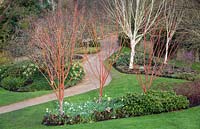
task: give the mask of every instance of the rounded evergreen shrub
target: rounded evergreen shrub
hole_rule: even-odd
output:
[[[179,95],[174,94],[176,93],[170,92],[151,91],[149,91],[149,92],[141,94],[128,94],[120,99],[122,100],[122,101],[124,105],[121,109],[118,109],[118,112],[120,112],[124,114],[124,116],[139,116],[149,114],[159,113],[164,112],[174,111],[187,108],[189,107],[189,102],[185,96]]]
[[[11,91],[16,91],[21,87],[24,85],[25,81],[24,79],[17,77],[19,78],[9,76],[1,80],[1,86],[5,89]]]

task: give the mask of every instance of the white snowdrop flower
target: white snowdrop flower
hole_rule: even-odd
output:
[[[34,66],[34,64],[30,64],[30,66]]]
[[[106,98],[109,100],[107,101],[111,101],[111,97]]]
[[[27,67],[27,71],[30,71],[32,69],[28,68]]]
[[[48,108],[46,108],[46,112],[49,112]]]
[[[66,101],[66,102],[63,103],[66,105],[70,104]]]

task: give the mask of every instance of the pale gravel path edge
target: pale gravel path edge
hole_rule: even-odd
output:
[[[28,107],[44,103],[55,100],[57,99],[54,93],[49,94],[45,95],[39,97],[33,98],[19,102],[0,107],[0,114],[1,114],[18,110]],[[84,78],[80,83],[75,86],[68,88],[64,91],[65,93],[65,97],[73,96],[76,95],[88,92],[99,88],[95,84],[95,83],[98,84],[98,80],[94,78],[94,74],[93,76],[91,72],[86,72],[86,74]],[[115,43],[116,46],[117,44],[117,39],[115,35],[114,38],[112,36],[112,39],[116,39],[114,40],[110,40],[110,38],[107,38],[101,41],[103,48],[102,46],[101,52],[105,52],[108,42],[112,42],[111,41]],[[95,55],[95,54],[89,56],[89,60],[92,62],[96,62]],[[106,82],[105,86],[109,84],[110,83],[112,79],[111,75],[110,74]],[[83,66],[85,70],[87,67],[86,63],[84,61]],[[92,83],[91,81],[92,78]],[[112,54],[111,52],[110,54]]]

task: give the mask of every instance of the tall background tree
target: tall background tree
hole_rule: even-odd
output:
[[[166,32],[166,39],[165,52],[164,63],[167,64],[167,62],[169,54],[169,50],[170,42],[174,36],[177,30],[180,23],[181,23],[184,11],[183,12],[183,7],[180,6],[183,2],[179,0],[178,1],[176,0],[168,0],[165,2],[164,13],[164,20]],[[178,5],[179,4],[179,7]]]
[[[122,30],[128,37],[130,40],[131,51],[129,68],[133,70],[133,66],[135,54],[135,50],[136,46],[142,39],[144,35],[144,33],[149,33],[147,32],[151,31],[151,27],[154,25],[156,20],[160,15],[163,10],[165,2],[165,0],[113,0],[111,1],[107,0],[102,1],[104,2],[105,9],[110,16],[113,20],[113,21],[118,23]],[[143,29],[146,31],[141,31]]]

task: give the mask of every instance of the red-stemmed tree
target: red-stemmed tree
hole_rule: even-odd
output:
[[[146,93],[151,87],[154,80],[158,77],[163,75],[163,71],[166,65],[163,56],[165,53],[165,47],[166,43],[165,41],[165,37],[163,36],[164,30],[163,28],[156,25],[152,31],[148,33],[149,38],[150,37],[148,41],[147,35],[148,34],[144,33],[144,38],[141,43],[143,47],[143,49],[141,52],[142,56],[143,54],[143,59],[139,59],[144,63],[138,65],[137,63],[134,64],[134,68],[136,75],[137,73],[136,77],[144,93]],[[178,42],[176,41],[170,41],[168,45],[170,46],[167,57],[169,59],[174,55],[178,47]]]
[[[29,44],[31,49],[30,50],[31,54],[30,55],[30,59],[37,65],[44,76],[48,81],[56,96],[59,102],[59,112],[61,116],[64,113],[63,110],[64,91],[65,87],[65,81],[68,76],[73,60],[74,53],[74,49],[77,37],[80,33],[80,31],[78,23],[81,23],[81,19],[82,19],[79,15],[78,9],[77,0],[75,0],[74,3],[74,10],[73,15],[67,14],[62,11],[58,8],[56,11],[52,12],[49,14],[44,18],[39,20],[33,24],[33,28],[31,32],[31,39]]]
[[[94,22],[96,21],[93,20],[89,20],[92,22],[89,22],[87,29],[88,34],[90,39],[96,43],[95,47],[96,49],[96,54],[90,55],[86,53],[84,55],[86,61],[85,65],[88,67],[85,70],[92,75],[94,76],[89,78],[92,79],[93,82],[95,82],[94,79],[98,81],[98,84],[94,84],[98,86],[99,86],[99,100],[97,101],[101,102],[102,101],[103,93],[104,86],[105,86],[111,77],[111,71],[112,67],[119,55],[121,48],[118,43],[117,40],[117,32],[114,32],[113,29],[116,31],[117,29],[116,25],[114,25],[108,24],[110,22],[106,22],[107,24],[105,24],[105,20],[103,23]],[[100,42],[100,47],[101,51],[99,53],[99,48],[98,42]],[[108,58],[113,54],[115,55],[111,57],[112,58]],[[92,58],[88,58],[91,57],[92,55]]]

